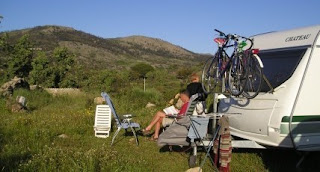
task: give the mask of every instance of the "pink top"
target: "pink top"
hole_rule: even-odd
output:
[[[187,103],[184,103],[180,110],[178,114],[178,116],[184,116],[185,115],[187,111],[188,105],[189,102],[185,102]]]

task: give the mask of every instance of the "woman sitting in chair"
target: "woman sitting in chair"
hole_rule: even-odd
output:
[[[152,137],[151,136],[151,140],[157,141],[157,139],[158,139],[161,126],[162,123],[164,126],[169,125],[172,123],[173,123],[174,119],[166,117],[169,115],[173,115],[171,114],[167,114],[163,111],[158,111],[153,118],[153,119],[149,125],[144,129],[142,131],[144,135],[150,134],[152,127],[155,126],[155,131]],[[180,97],[183,103],[183,104],[180,110],[176,110],[178,111],[177,118],[178,121],[179,117],[184,116],[187,110],[189,101],[190,100],[189,96],[189,92],[186,90],[184,90],[180,92]]]

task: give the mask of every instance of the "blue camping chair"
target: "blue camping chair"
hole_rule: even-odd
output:
[[[102,91],[101,95],[105,100],[108,105],[110,106],[111,110],[112,113],[114,117],[118,128],[114,135],[112,139],[111,146],[112,146],[117,135],[121,129],[125,129],[126,133],[127,131],[127,129],[130,128],[136,140],[136,144],[139,145],[139,144],[135,129],[136,128],[140,129],[140,125],[137,123],[131,122],[132,116],[133,115],[129,114],[123,115],[123,120],[121,121],[117,113],[111,100],[111,99],[107,93],[103,92]]]

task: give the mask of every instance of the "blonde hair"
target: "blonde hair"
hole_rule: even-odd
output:
[[[199,81],[200,81],[200,78],[198,74],[196,73],[192,73],[190,76],[190,82]]]

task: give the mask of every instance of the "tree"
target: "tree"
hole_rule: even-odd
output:
[[[8,33],[4,33],[0,38],[0,51],[1,55],[3,53],[8,54],[11,50],[12,52],[13,47],[8,43],[9,36]]]
[[[10,56],[10,58],[8,62],[8,73],[9,77],[15,77],[13,76],[23,77],[27,77],[32,68],[31,61],[32,63],[33,54],[32,49],[31,51],[32,46],[29,40],[29,36],[28,35],[24,35],[19,39],[18,43],[14,45],[13,50]]]
[[[13,47],[8,43],[8,39],[9,37],[7,33],[4,33],[0,38],[0,69],[4,69],[7,68],[7,64],[8,58],[6,57],[10,56],[10,52],[11,53]]]
[[[57,47],[53,52],[52,61],[53,59],[52,73],[54,76],[54,87],[59,87],[64,79],[66,79],[66,76],[69,71],[73,68],[75,62],[74,57],[75,55],[71,52],[65,47]],[[64,82],[63,86],[67,87],[69,85],[65,83],[72,83],[73,86],[74,84],[72,80],[72,82],[64,81],[63,84]]]
[[[137,73],[140,76],[138,77],[145,78],[147,73],[154,70],[154,69],[151,65],[143,63],[139,63],[131,67],[131,69],[132,71]]]
[[[177,74],[177,78],[180,79],[185,80],[185,82],[192,73],[194,71],[190,68],[180,68],[179,70],[178,68]]]
[[[30,82],[34,84],[41,85],[47,87],[56,87],[54,88],[63,87],[79,87],[76,78],[76,74],[73,70],[75,65],[74,54],[70,52],[67,48],[63,47],[58,47],[54,49],[53,54],[48,58],[44,52],[39,52],[33,60],[31,64],[32,66],[32,70],[29,75]]]
[[[31,64],[32,66],[32,71],[29,73],[30,83],[38,85],[43,84],[47,81],[49,81],[48,77],[49,78],[51,74],[50,70],[49,61],[49,60],[44,52],[40,51],[37,55],[33,60]]]
[[[145,82],[147,73],[149,73],[149,72],[154,70],[154,69],[151,65],[143,63],[139,63],[134,66],[130,68],[132,69],[131,70],[134,72],[133,75],[134,73],[139,74],[137,75],[141,78],[143,78],[144,92],[145,90]]]

